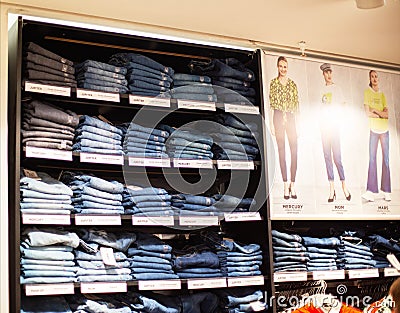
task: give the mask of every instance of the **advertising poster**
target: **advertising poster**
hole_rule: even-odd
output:
[[[373,67],[368,67],[315,59],[299,58],[275,54],[264,54],[263,59],[264,104],[267,112],[266,123],[271,134],[272,142],[267,153],[270,191],[270,213],[272,219],[375,219],[386,219],[400,218],[400,74]]]

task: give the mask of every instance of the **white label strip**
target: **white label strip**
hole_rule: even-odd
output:
[[[224,103],[225,112],[238,113],[257,114],[259,114],[259,108],[250,104],[248,105],[232,104],[228,103]]]
[[[56,225],[70,225],[71,223],[70,214],[39,214],[23,213],[22,216],[22,223],[25,224],[37,224]]]
[[[119,165],[123,165],[124,163],[124,159],[123,155],[113,155],[101,154],[85,153],[81,152],[80,155],[80,161],[82,162],[91,163],[110,164]]]
[[[254,162],[252,161],[241,161],[223,160],[217,160],[217,165],[219,169],[228,169],[247,170],[253,170],[254,168]]]
[[[102,215],[76,214],[75,217],[75,225],[121,225],[121,216],[119,215]]]
[[[141,217],[132,215],[132,225],[143,226],[173,226],[174,224],[174,217],[172,216],[149,217]]]
[[[384,274],[385,278],[387,276],[400,276],[400,271],[395,268],[384,268]]]
[[[307,272],[293,272],[295,273],[287,272],[277,272],[279,273],[274,273],[274,282],[280,282],[299,281],[307,281]]]
[[[378,268],[375,268],[371,269],[366,269],[352,270],[348,270],[349,279],[368,278],[374,278],[379,277],[379,270]]]
[[[147,280],[143,281],[143,280],[138,281],[138,289],[141,290],[177,290],[181,289],[181,282],[180,280],[176,280],[170,279],[172,280]]]
[[[213,167],[213,165],[212,160],[197,160],[177,159],[173,159],[173,166],[179,168],[197,168],[212,169]]]
[[[334,280],[338,279],[339,280],[344,280],[345,278],[345,271],[343,270],[334,270],[330,271],[314,271],[312,272],[313,278],[313,280]]]
[[[77,98],[82,98],[94,100],[108,101],[115,102],[120,102],[120,94],[118,93],[113,93],[96,91],[92,90],[82,89],[77,88]]]
[[[393,267],[394,267],[398,270],[400,270],[400,263],[399,261],[394,254],[388,254],[386,257]]]
[[[225,221],[229,222],[240,221],[250,221],[261,220],[261,216],[260,216],[259,212],[234,212],[230,213],[224,213]]]
[[[127,283],[125,282],[81,282],[80,287],[81,293],[112,293],[127,292]]]
[[[130,94],[129,97],[129,103],[131,104],[147,106],[166,107],[170,108],[170,99],[154,97],[137,96]]]
[[[240,277],[231,278],[233,277],[228,278],[228,287],[248,286],[263,285],[264,285],[264,277],[262,276],[255,276],[253,277],[244,277],[238,278]]]
[[[214,226],[218,225],[218,217],[216,216],[180,216],[179,219],[179,224],[182,226]]]
[[[227,287],[227,283],[225,278],[220,278],[216,279],[189,279],[187,282],[188,289],[194,289],[213,288],[222,288]]]
[[[71,96],[71,89],[70,87],[56,86],[47,85],[29,82],[25,82],[25,91],[32,92],[48,94],[60,96],[64,96],[69,97]]]
[[[129,157],[128,162],[129,162],[129,166],[140,166],[159,167],[171,167],[170,159],[168,158],[143,158],[133,157]]]
[[[54,149],[41,148],[37,147],[27,146],[26,149],[26,157],[36,158],[51,159],[61,160],[68,161],[72,161],[72,151],[70,151]]]
[[[60,283],[56,284],[30,284],[26,285],[25,290],[26,296],[50,295],[74,294],[74,284],[72,283]]]
[[[178,108],[186,109],[203,110],[216,111],[216,107],[215,102],[196,101],[186,100],[181,100],[179,99],[177,100]]]

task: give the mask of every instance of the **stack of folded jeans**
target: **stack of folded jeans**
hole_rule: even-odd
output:
[[[102,313],[131,313],[132,311],[128,302],[119,301],[115,299],[115,295],[113,294],[109,296],[105,294],[101,295],[96,295],[96,297],[90,297],[89,295],[77,294],[76,295],[66,296],[67,302],[74,313],[91,313],[95,312]]]
[[[217,97],[211,83],[211,78],[207,76],[202,76],[193,74],[175,73],[173,78],[174,82],[174,88],[170,90],[171,98],[178,99],[192,100],[199,101],[208,101],[215,102],[217,101]]]
[[[114,264],[106,264],[100,260],[85,260],[85,258],[77,255],[77,262],[79,265],[77,272],[77,278],[80,282],[103,281],[124,281],[131,280],[129,264],[124,257],[125,256],[121,254],[118,260],[116,259]],[[131,244],[136,240],[136,234],[132,233],[111,233],[104,230],[88,229],[89,230],[82,229],[79,234],[81,239],[90,246],[96,250],[92,251],[96,253],[91,256],[96,256],[99,252],[95,252],[100,250],[100,254],[101,256],[101,248],[104,247],[113,249],[113,254],[126,252]]]
[[[76,113],[68,110],[64,110],[52,104],[43,102],[38,100],[33,100],[23,104],[23,118],[21,134],[22,136],[22,145],[27,146],[65,150],[71,150],[74,136],[75,129],[79,122],[79,119]]]
[[[186,128],[182,128],[176,129],[170,126],[166,125],[160,125],[159,127],[164,130],[168,131],[170,135],[166,143],[167,151],[168,155],[172,158],[193,159],[203,159],[208,160],[212,159],[213,155],[211,148],[213,143],[213,139],[209,135],[205,134],[200,131],[194,129]]]
[[[255,205],[256,201],[252,198],[240,198],[230,195],[223,194],[225,195],[223,195],[217,194],[212,197],[216,200],[214,205],[219,213],[242,212],[249,212],[251,207]]]
[[[21,284],[42,283],[51,283],[76,282],[76,275],[77,267],[75,266],[73,250],[79,246],[80,241],[78,235],[70,232],[52,229],[44,229],[28,228],[22,234],[20,249],[21,253]]]
[[[223,275],[221,271],[219,259],[216,253],[206,246],[202,244],[197,245],[185,246],[180,249],[174,248],[173,255],[173,265],[175,273],[182,279],[197,278],[203,278],[222,277]]]
[[[303,239],[303,243],[307,250],[309,258],[309,260],[307,263],[307,271],[330,270],[337,270],[336,260],[337,258],[337,248],[340,242],[340,241],[337,237],[323,238],[319,238],[304,236]]]
[[[350,240],[349,238],[343,239],[342,237],[338,248],[338,252],[337,265],[339,269],[347,269],[374,268],[377,262],[373,260],[373,254],[371,251],[370,247],[360,242],[363,240]]]
[[[29,81],[51,85],[62,86],[77,87],[77,82],[74,75],[75,73],[73,62],[54,53],[32,42],[27,42],[25,46],[24,67],[24,78]]]
[[[127,80],[125,78],[126,70],[124,67],[120,67],[90,59],[76,65],[75,64],[76,75],[78,87],[88,89],[96,90],[105,92],[126,93],[128,92],[127,84]]]
[[[259,153],[259,150],[257,142],[255,138],[258,136],[257,128],[257,124],[253,123],[249,123],[245,124],[234,116],[228,113],[224,113],[217,116],[216,121],[220,124],[216,125],[215,131],[212,134],[214,141],[213,151],[217,159],[226,160],[226,159],[237,160],[252,160],[256,159]]]
[[[307,271],[307,263],[309,259],[306,249],[302,243],[302,239],[299,235],[295,234],[290,234],[282,232],[275,230],[271,230],[272,238],[273,249],[274,263],[274,272],[285,271]]]
[[[376,267],[389,267],[389,263],[385,257],[390,254],[394,254],[398,258],[400,258],[400,241],[392,238],[389,239],[377,234],[371,234],[368,238],[366,243],[370,248],[374,256],[373,259],[377,262]]]
[[[265,311],[268,307],[263,298],[263,292],[260,290],[255,290],[252,288],[233,288],[235,289],[217,290],[216,293],[219,296],[221,312],[231,313],[250,312],[256,312]]]
[[[190,61],[189,66],[191,72],[196,74],[210,76],[214,85],[220,86],[224,88],[217,88],[216,93],[219,101],[223,102],[239,104],[246,104],[255,103],[254,97],[256,93],[254,88],[250,87],[250,83],[255,80],[255,76],[253,72],[237,59],[233,58],[227,58],[223,59],[212,59],[209,61],[202,61],[194,60]]]
[[[122,145],[122,131],[118,128],[107,123],[97,118],[86,115],[82,115],[79,119],[79,124],[76,133],[75,142],[71,149],[74,151],[81,152],[105,154],[123,154]]]
[[[37,296],[33,297],[23,296],[21,300],[21,309],[20,313],[56,313],[54,312],[61,313],[72,313],[71,309],[69,305],[64,296],[58,296],[52,295],[50,296]]]
[[[189,216],[204,215],[208,216],[211,215],[215,215],[218,213],[216,208],[212,205],[216,202],[214,198],[205,196],[198,195],[184,194],[174,194],[171,198],[171,204],[173,208],[179,211],[179,215],[191,215]]]
[[[165,143],[170,134],[167,131],[156,128],[151,128],[142,126],[138,124],[131,122],[126,128],[123,144],[124,153],[129,156],[136,157],[163,158],[168,158],[166,151],[166,147]]]
[[[122,184],[116,181],[110,181],[94,176],[71,172],[64,172],[61,179],[64,182],[72,189],[73,193],[72,201],[75,213],[88,214],[124,214],[124,208],[122,205],[122,194],[124,187]]]
[[[133,279],[140,280],[169,279],[177,279],[179,278],[172,269],[172,254],[171,256],[172,247],[153,234],[141,233],[137,233],[137,239],[128,250],[131,273]]]
[[[170,67],[165,66],[151,58],[140,54],[130,53],[118,53],[111,56],[109,63],[118,66],[122,66],[127,69],[127,73],[126,77],[128,81],[129,92],[133,94],[145,96],[158,96],[170,91],[170,87],[172,82],[172,78],[174,74],[174,70]]]
[[[22,213],[53,214],[70,214],[74,208],[71,204],[71,197],[73,194],[71,189],[61,182],[53,178],[46,173],[42,172],[36,172],[36,178],[24,177],[20,178],[20,209]]]
[[[134,189],[125,187],[123,193],[123,198],[122,203],[125,209],[125,214],[129,214],[139,216],[172,216],[175,214],[171,208],[171,197],[166,190],[162,188],[150,187],[138,187]]]

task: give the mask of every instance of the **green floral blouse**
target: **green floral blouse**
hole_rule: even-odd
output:
[[[293,113],[297,112],[299,104],[298,96],[298,92],[296,84],[290,78],[285,86],[281,84],[278,78],[274,78],[270,84],[270,93],[269,97],[270,101],[270,105],[272,109]]]

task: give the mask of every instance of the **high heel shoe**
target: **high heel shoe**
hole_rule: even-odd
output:
[[[287,200],[290,198],[290,186],[288,189],[288,195],[286,195],[285,191],[287,190],[284,190],[284,199]]]
[[[345,195],[346,200],[349,201],[351,200],[351,195],[349,191],[347,189],[344,193]],[[346,192],[347,190],[348,195],[346,197]]]
[[[334,191],[332,198],[328,198],[328,203],[329,203],[333,202],[336,198],[336,192]]]
[[[293,193],[292,189],[293,188],[289,187],[289,196],[293,199],[297,199],[297,194]]]

